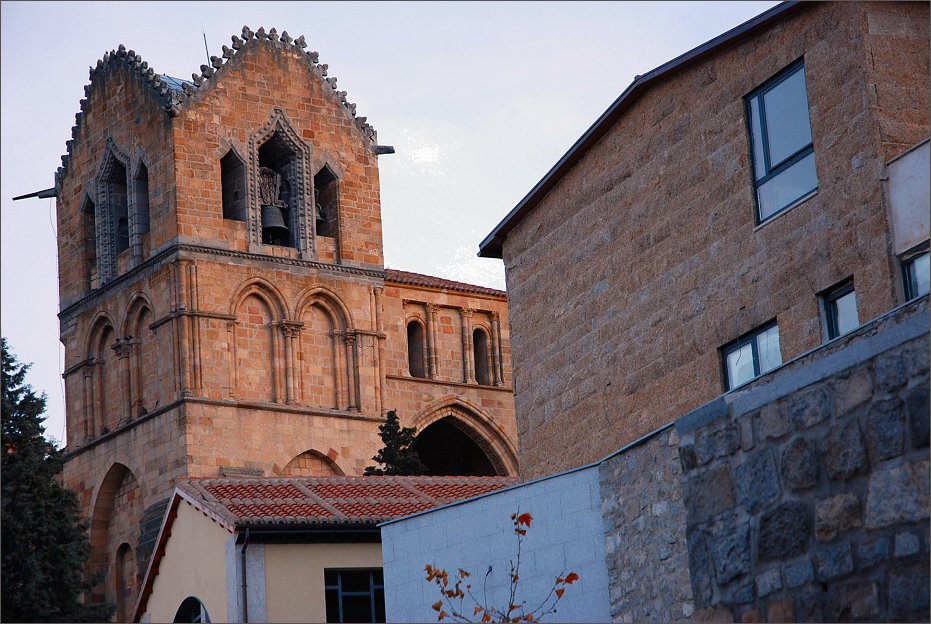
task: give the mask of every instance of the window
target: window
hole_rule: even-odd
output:
[[[722,348],[726,381],[728,390],[738,387],[773,369],[782,363],[780,350],[778,326],[774,323],[753,332]]]
[[[827,335],[828,339],[834,339],[855,329],[859,326],[855,289],[852,280],[828,291],[823,297]]]
[[[107,186],[106,190],[113,231],[114,257],[129,248],[128,202],[127,179],[127,169],[119,160],[114,159],[110,175],[107,179]]]
[[[221,186],[223,218],[232,220],[243,221],[247,220],[246,185],[245,164],[231,148],[220,161],[221,173]]]
[[[335,237],[337,232],[338,208],[338,180],[328,166],[324,166],[314,177],[315,217],[317,236]]]
[[[482,329],[476,328],[473,333],[474,370],[477,383],[481,385],[491,385],[491,379],[489,363],[489,356],[488,341],[486,332]]]
[[[134,184],[135,224],[136,233],[140,235],[148,233],[150,228],[149,184],[148,170],[144,163],[140,163]]]
[[[383,573],[381,569],[366,570],[325,570],[326,622],[385,622],[384,590]]]
[[[749,95],[747,99],[747,113],[749,121],[751,148],[759,222],[764,221],[813,194],[818,187],[810,124],[804,66],[800,61]]]
[[[409,372],[412,377],[425,378],[424,353],[424,334],[422,325],[418,321],[412,320],[407,324],[407,335],[408,357]]]
[[[211,621],[206,609],[202,603],[196,597],[188,596],[179,607],[173,620],[176,623],[210,623]]]
[[[925,243],[903,256],[903,274],[906,300],[910,300],[929,293],[931,285],[929,277],[931,270],[928,243]]]

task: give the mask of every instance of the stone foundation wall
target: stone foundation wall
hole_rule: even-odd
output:
[[[684,499],[687,512],[688,560],[698,617],[712,620],[765,621],[927,621],[929,616],[929,424],[929,355],[927,299],[886,317],[847,340],[813,354],[819,361],[797,361],[747,389],[729,394],[678,420]]]

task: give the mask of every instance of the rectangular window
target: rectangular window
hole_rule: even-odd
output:
[[[722,348],[726,381],[728,390],[736,388],[777,367],[782,363],[780,350],[778,325],[773,323],[744,336]]]
[[[929,293],[931,285],[931,268],[928,243],[925,243],[908,253],[902,258],[903,272],[906,300],[910,300]]]
[[[335,623],[350,622],[385,622],[384,583],[382,569],[356,569],[352,570],[325,570],[326,621]]]
[[[830,340],[847,333],[857,328],[859,324],[855,289],[852,281],[848,281],[826,292],[823,296],[827,338]]]
[[[779,212],[799,202],[814,193],[818,187],[809,115],[804,65],[799,61],[749,95],[747,99],[747,112],[749,123],[751,148],[759,222],[763,222]]]

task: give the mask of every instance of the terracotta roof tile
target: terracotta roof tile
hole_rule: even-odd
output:
[[[232,529],[238,526],[273,524],[296,525],[375,524],[489,492],[518,483],[515,479],[500,477],[334,477],[257,479],[250,477],[228,477],[216,479],[188,479],[179,481],[178,488],[191,500]]]
[[[508,296],[505,291],[495,289],[416,273],[391,269],[386,269],[386,280],[398,283],[471,293],[504,297]]]

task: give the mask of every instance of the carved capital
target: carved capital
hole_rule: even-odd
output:
[[[292,321],[282,321],[279,325],[280,330],[285,337],[290,338],[298,338],[303,327],[303,323]]]
[[[460,314],[461,314],[463,318],[470,319],[475,311],[475,309],[471,308],[460,308]]]
[[[133,342],[131,338],[124,338],[116,341],[111,347],[119,359],[123,359],[129,357],[132,347]]]
[[[343,339],[346,345],[351,346],[355,344],[357,337],[356,333],[349,332],[343,333]]]

